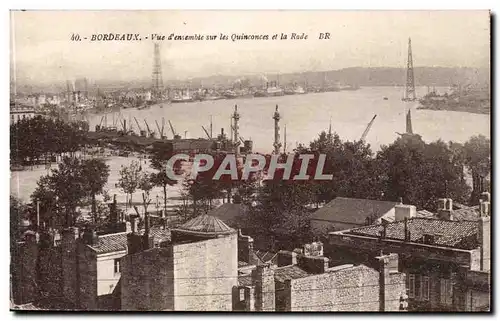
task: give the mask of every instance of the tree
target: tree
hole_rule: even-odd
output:
[[[473,182],[473,188],[470,201],[471,204],[477,204],[481,192],[483,192],[485,187],[484,180],[490,174],[491,166],[491,141],[481,134],[470,138],[463,146],[465,158],[465,164],[472,176]]]
[[[403,136],[388,146],[383,146],[377,157],[379,172],[383,173],[382,180],[382,189],[384,193],[384,199],[395,201],[401,197],[405,203],[415,205],[419,208],[431,210],[436,210],[436,200],[443,197],[452,198],[457,201],[462,202],[466,199],[469,191],[463,176],[463,165],[455,152],[444,142],[438,141],[427,144],[418,136]]]
[[[143,201],[144,211],[145,215],[146,215],[148,207],[151,202],[150,193],[154,186],[152,178],[154,176],[150,173],[144,172],[139,176],[138,188],[142,190],[143,191],[142,195]]]
[[[85,180],[85,187],[87,190],[91,199],[92,205],[92,211],[94,223],[97,223],[98,216],[97,213],[96,195],[101,194],[108,180],[109,174],[109,167],[103,160],[97,159],[82,160],[82,175]]]
[[[42,208],[44,208],[48,217],[43,218],[48,222],[63,225],[67,227],[73,225],[78,215],[76,211],[77,206],[84,205],[85,201],[89,194],[88,187],[88,179],[84,174],[82,162],[78,159],[74,158],[65,157],[56,169],[52,169],[51,174],[46,176],[42,176],[38,182],[37,187],[31,197],[34,204],[40,200]]]
[[[120,171],[120,178],[118,183],[120,187],[129,197],[129,202],[131,208],[132,206],[132,197],[139,185],[142,173],[142,167],[138,161],[132,161],[130,165],[123,167]]]
[[[21,235],[21,230],[20,226],[22,220],[28,218],[30,212],[28,206],[21,201],[17,198],[11,195],[10,198],[10,243],[11,255],[14,252],[16,243],[20,239]]]
[[[155,185],[163,188],[164,206],[164,212],[167,216],[167,186],[173,186],[178,183],[178,181],[169,177],[167,174],[167,170],[171,170],[177,175],[182,175],[182,163],[180,160],[175,162],[172,168],[167,168],[168,160],[174,155],[171,148],[164,146],[160,145],[160,146],[157,145],[153,147],[151,162],[151,166],[159,172],[153,174],[152,177],[153,182]]]

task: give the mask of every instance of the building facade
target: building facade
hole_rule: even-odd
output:
[[[472,311],[489,309],[490,249],[490,231],[489,202],[482,202],[481,218],[476,221],[457,221],[440,219],[408,218],[390,223],[367,226],[329,234],[329,253],[362,263],[375,253],[398,253],[400,271],[405,273],[409,299],[409,309],[415,311]],[[441,217],[451,210],[448,202],[442,202],[442,206],[439,210]]]

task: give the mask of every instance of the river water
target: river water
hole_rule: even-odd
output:
[[[331,117],[332,131],[337,132],[343,140],[359,140],[367,125],[376,113],[377,117],[366,138],[374,151],[379,150],[381,145],[391,144],[398,136],[396,132],[405,132],[406,112],[411,107],[413,131],[429,142],[439,139],[446,141],[466,142],[473,135],[481,134],[490,138],[490,115],[445,111],[417,110],[417,103],[406,103],[401,101],[403,87],[370,87],[352,91],[317,93],[277,97],[224,100],[171,104],[156,105],[144,110],[126,109],[121,111],[121,116],[108,114],[106,118],[108,126],[119,117],[131,122],[134,130],[138,132],[134,117],[138,120],[141,128],[145,130],[144,119],[148,122],[150,128],[156,132],[155,120],[161,125],[163,116],[165,120],[165,131],[168,138],[173,138],[167,120],[172,122],[174,128],[177,133],[188,138],[206,137],[201,125],[209,130],[210,119],[212,115],[214,135],[218,134],[223,126],[225,132],[229,134],[230,118],[236,104],[241,117],[239,125],[240,136],[244,139],[252,139],[254,144],[254,151],[267,153],[271,152],[274,134],[274,121],[272,117],[277,103],[281,116],[281,140],[285,123],[287,128],[287,151],[291,151],[298,143],[308,143],[323,130],[327,131]],[[11,193],[27,201],[34,188],[39,176],[48,173],[43,167],[31,171],[13,172],[11,176]],[[114,185],[118,180],[120,167],[129,163],[131,158],[116,158],[108,160],[111,170],[108,188],[111,193],[117,193],[119,200],[125,197]],[[91,128],[100,123],[102,115],[94,115],[89,118]],[[172,187],[168,192],[172,195],[178,195],[180,187]],[[421,98],[426,92],[426,88],[417,88],[417,95]],[[155,189],[153,195],[157,193],[161,196],[161,189]],[[443,92],[445,88],[437,88],[438,92]],[[140,200],[138,194],[133,200]]]

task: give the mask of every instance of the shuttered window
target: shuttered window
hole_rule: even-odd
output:
[[[452,305],[453,299],[453,284],[450,279],[441,279],[440,282],[440,302],[441,304]]]
[[[413,274],[409,274],[408,277],[408,287],[409,295],[408,293],[409,298],[415,298],[415,275]]]
[[[422,294],[422,300],[427,301],[429,301],[430,295],[430,278],[426,276],[424,276],[423,275],[421,284]]]

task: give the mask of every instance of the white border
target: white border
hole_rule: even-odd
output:
[[[186,0],[173,2],[166,2],[142,0],[138,1],[124,1],[105,3],[101,0],[88,0],[80,2],[60,1],[2,1],[2,7],[6,6],[1,17],[3,29],[1,43],[3,47],[1,51],[4,63],[0,65],[3,84],[0,101],[7,105],[9,97],[9,70],[7,62],[9,58],[9,13],[7,9],[82,9],[191,9],[236,9],[240,10],[271,9],[300,9],[313,10],[318,9],[371,10],[405,10],[452,9],[456,10],[479,9],[490,9],[498,14],[498,0],[452,1],[421,0],[410,3],[401,1],[367,1],[353,0],[330,3],[326,1],[310,0],[295,1],[297,0],[277,1],[272,2],[263,0],[242,1],[198,1]],[[7,221],[9,180],[5,179],[1,184],[0,196],[5,209],[3,213],[5,222],[2,226],[1,238],[3,263],[0,275],[1,284],[0,301],[2,305],[2,319],[15,317],[9,310],[9,294],[8,267],[9,257],[8,243],[9,234]],[[9,175],[8,169],[9,159],[9,144],[8,133],[3,133],[0,140],[0,148],[2,152],[1,167]],[[2,127],[6,132],[9,128],[7,111],[8,106],[3,106],[4,117],[0,118],[6,124]],[[349,315],[350,318],[359,319],[367,317],[385,317],[385,315]],[[330,314],[324,315],[320,314],[312,317],[317,318],[338,318],[339,316]],[[186,315],[190,318],[197,319],[206,317],[208,315]],[[120,317],[137,317],[144,318],[148,316],[129,315],[121,314]],[[285,316],[289,318],[300,318],[305,316],[295,314]],[[494,203],[497,203],[497,188],[495,183]],[[231,317],[236,315],[213,315],[210,317]],[[498,93],[499,86],[495,81],[495,87],[491,90]],[[498,142],[495,137],[495,151],[499,149]],[[40,315],[30,317],[40,319],[48,316]],[[101,315],[92,315],[99,319],[109,317]],[[78,316],[61,315],[66,318],[72,319]],[[495,112],[495,122],[498,123],[498,112]],[[247,318],[250,316],[237,315],[238,318]],[[269,318],[270,316],[259,315],[258,318]],[[173,318],[172,314],[160,317]],[[497,172],[493,179],[497,182]],[[495,296],[493,304],[497,307]],[[499,219],[494,221],[497,227]],[[443,314],[438,318],[447,318]],[[467,316],[475,319],[479,316]],[[497,66],[494,75],[499,70]],[[495,41],[499,37],[495,35]],[[493,131],[491,138],[495,136]],[[495,159],[499,156],[495,153]]]

